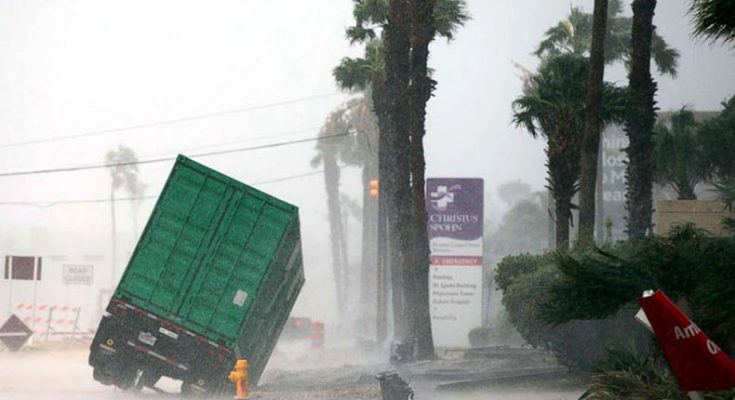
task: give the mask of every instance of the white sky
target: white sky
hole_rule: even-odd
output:
[[[342,56],[361,54],[344,39],[344,30],[351,22],[351,0],[281,1],[44,1],[0,0],[0,145],[142,124],[326,94],[334,95],[297,103],[214,118],[42,144],[0,148],[0,173],[100,163],[106,152],[121,143],[134,149],[142,160],[212,144],[240,142],[207,150],[255,145],[315,136],[329,111],[348,97],[337,91],[330,72]],[[504,181],[520,179],[541,190],[545,181],[543,142],[511,126],[511,101],[521,92],[515,62],[533,69],[538,62],[531,54],[545,30],[569,13],[570,0],[525,0],[505,1],[469,0],[469,10],[473,18],[450,45],[441,40],[433,43],[431,61],[439,87],[429,105],[427,148],[427,176],[485,177],[488,196],[487,215],[500,217],[494,188]],[[679,79],[659,78],[659,105],[664,111],[686,104],[696,109],[717,109],[721,101],[735,93],[734,51],[726,47],[692,42],[686,0],[659,1],[656,19],[660,34],[682,53]],[[102,203],[42,208],[0,205],[0,255],[22,252],[105,252],[109,250],[109,205]],[[333,315],[332,296],[324,287],[331,277],[323,177],[317,175],[259,187],[301,207],[308,284],[297,306],[297,312],[328,319]],[[106,198],[110,195],[107,170],[0,178],[0,201],[43,201]],[[314,143],[199,159],[199,161],[247,183],[311,172]],[[139,167],[149,195],[158,193],[171,163]],[[134,246],[127,204],[119,207],[122,253]],[[361,197],[357,170],[345,170],[342,191],[358,201]],[[610,70],[610,79],[625,82],[625,73],[619,66]],[[140,225],[146,220],[152,201],[142,206]],[[352,244],[359,242],[357,224],[352,222]],[[592,1],[572,1],[590,10]],[[51,237],[51,243],[41,243],[40,237]]]

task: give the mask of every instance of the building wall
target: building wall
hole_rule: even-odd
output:
[[[728,234],[722,225],[722,221],[726,216],[733,217],[733,213],[725,209],[722,201],[712,200],[705,201],[701,200],[657,200],[655,207],[655,219],[654,232],[659,235],[664,235],[668,233],[672,227],[688,222],[692,223],[698,227],[706,230],[717,236],[724,236]]]

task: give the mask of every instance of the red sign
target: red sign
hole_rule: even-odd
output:
[[[684,391],[714,391],[735,388],[735,363],[713,342],[660,290],[651,296],[641,298],[640,303],[663,349],[668,360]]]
[[[482,266],[482,256],[430,256],[430,264],[433,266]]]

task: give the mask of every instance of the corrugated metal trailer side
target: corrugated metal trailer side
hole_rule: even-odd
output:
[[[89,363],[95,367],[98,380],[130,387],[130,370],[149,371],[144,386],[162,375],[172,376],[205,391],[221,384],[209,381],[230,368],[232,360],[241,356],[250,360],[252,381],[257,382],[304,281],[298,211],[296,207],[179,155],[115,293],[92,346]],[[223,366],[205,378],[194,361],[202,353]],[[121,368],[115,358],[134,364],[135,368]],[[118,382],[109,377],[122,374],[127,377]],[[144,314],[157,324],[139,319]],[[198,339],[192,342],[181,340],[184,336]],[[191,349],[192,343],[199,343],[201,348]],[[134,328],[122,329],[126,323]],[[110,340],[118,346],[108,346]]]

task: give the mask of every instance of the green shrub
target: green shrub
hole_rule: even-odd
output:
[[[469,332],[468,337],[471,347],[479,347],[504,345],[507,346],[519,345],[523,343],[523,340],[509,320],[506,309],[501,309],[499,313],[489,322],[487,326],[476,327]]]
[[[596,320],[575,320],[557,324],[548,323],[542,318],[541,311],[552,299],[550,289],[563,276],[556,265],[559,255],[551,253],[539,256],[513,256],[504,258],[497,268],[496,281],[503,294],[503,303],[506,308],[510,321],[527,343],[535,347],[547,348],[553,351],[559,361],[572,369],[583,372],[589,372],[593,365],[605,356],[605,349],[623,346],[633,346],[641,351],[645,351],[648,343],[648,333],[636,324],[632,318],[637,309],[630,307],[623,309],[608,318]]]
[[[550,348],[564,364],[579,370],[590,370],[593,364],[604,357],[606,348],[632,347],[647,355],[650,334],[637,325],[632,318],[638,308],[638,300],[643,291],[649,289],[661,289],[673,300],[685,306],[685,311],[723,350],[732,350],[735,343],[735,277],[735,237],[716,238],[690,225],[675,227],[667,237],[653,236],[634,243],[624,243],[608,248],[577,249],[566,253],[549,253],[539,256],[524,255],[507,257],[497,266],[496,280],[511,322],[521,335],[530,345]]]
[[[552,261],[549,253],[542,255],[538,255],[524,254],[507,256],[500,261],[495,271],[495,282],[500,290],[505,291],[508,287],[517,277],[531,273],[539,269],[542,265],[551,263]]]
[[[677,380],[662,358],[650,355],[644,356],[634,350],[626,349],[622,350],[611,350],[603,360],[595,366],[588,390],[581,396],[579,400],[618,400],[622,399],[649,400],[669,399],[674,400],[689,400],[688,395],[681,390]],[[700,393],[705,400],[728,400],[733,398],[734,391]]]
[[[591,251],[563,254],[556,258],[560,278],[550,283],[549,298],[543,305],[539,313],[544,320],[555,323],[562,323],[576,319],[604,318],[617,312],[624,307],[636,306],[642,291],[648,289],[661,289],[674,301],[686,305],[685,312],[724,349],[729,348],[730,341],[735,337],[735,277],[735,238],[714,238],[706,232],[691,225],[682,225],[673,229],[667,237],[657,236],[646,238],[634,245],[626,244],[613,249],[604,251],[597,249]]]
[[[652,356],[644,356],[634,351],[620,350],[609,351],[607,357],[595,366],[595,373],[592,377],[588,390],[581,396],[579,400],[598,400],[645,399],[656,400],[660,399],[681,400],[688,400],[687,395],[681,391],[675,378],[666,366]]]

